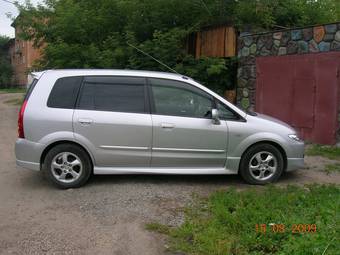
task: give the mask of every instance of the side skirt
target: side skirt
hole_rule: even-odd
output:
[[[224,168],[169,168],[165,167],[149,168],[139,168],[133,167],[135,168],[123,167],[100,167],[94,166],[94,174],[98,175],[113,174],[175,174],[196,175],[194,174],[200,175],[200,174],[204,175],[223,174],[237,174],[237,171],[231,170]]]

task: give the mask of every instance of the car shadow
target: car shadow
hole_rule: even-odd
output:
[[[250,185],[245,184],[243,180],[237,175],[184,175],[148,174],[131,174],[125,175],[95,175],[91,177],[88,185],[93,185],[120,184],[153,184],[155,185],[160,184],[174,185],[207,186],[211,185],[218,186],[227,186]]]
[[[89,185],[111,184],[118,183],[122,184],[125,183],[139,183],[160,184],[164,183],[169,184],[175,184],[182,185],[180,184],[201,185],[208,185],[245,186],[249,187],[252,186],[257,186],[255,185],[250,185],[245,183],[239,175],[182,175],[160,174],[120,174],[118,175],[93,175],[89,181]],[[275,184],[288,183],[294,183],[298,182],[301,177],[295,172],[285,172]]]
[[[84,188],[96,187],[118,184],[134,184],[157,185],[161,185],[163,184],[177,186],[183,186],[187,185],[192,187],[196,186],[207,187],[211,186],[214,187],[233,187],[242,189],[252,187],[260,187],[258,186],[245,183],[239,175],[182,175],[160,174],[120,174],[118,175],[95,175],[91,176],[87,184],[85,184]],[[43,175],[41,172],[32,172],[20,180],[22,185],[34,189],[49,189],[49,187],[53,187]],[[281,177],[274,185],[298,184],[302,176],[295,172],[284,173]]]

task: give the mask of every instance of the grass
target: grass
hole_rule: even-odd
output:
[[[321,156],[329,158],[329,159],[340,160],[340,148],[332,146],[330,146],[314,144],[307,148],[306,153],[306,155],[315,156]]]
[[[147,230],[157,232],[163,234],[170,234],[170,228],[168,226],[164,225],[154,222],[152,223],[150,223],[146,224],[146,228]]]
[[[336,163],[334,164],[326,164],[325,166],[325,170],[327,174],[333,173],[336,172],[340,172],[340,163]]]
[[[25,93],[26,91],[26,89],[24,88],[0,88],[0,94],[9,93]]]
[[[10,99],[3,102],[6,104],[14,105],[18,106],[22,104],[23,100],[23,98],[12,98],[14,99]]]
[[[186,216],[185,221],[181,226],[173,228],[155,223],[148,224],[147,228],[169,236],[169,249],[174,252],[183,252],[189,254],[257,254],[339,254],[340,232],[340,187],[332,185],[325,186],[317,185],[304,186],[306,187],[289,186],[285,188],[280,188],[271,186],[260,189],[252,189],[240,192],[231,189],[214,193],[208,198],[197,199],[193,205],[186,209]],[[286,227],[280,232],[273,232],[275,226],[270,226],[271,222]],[[256,224],[266,224],[266,232],[256,230]],[[300,224],[316,224],[316,233],[313,225],[297,225]]]

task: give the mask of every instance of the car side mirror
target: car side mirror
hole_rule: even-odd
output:
[[[219,115],[219,113],[217,109],[212,109],[211,114],[212,112],[212,120],[213,124],[218,125],[220,124]]]

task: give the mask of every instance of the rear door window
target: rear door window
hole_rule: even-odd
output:
[[[146,113],[145,80],[146,79],[137,77],[86,77],[84,80],[79,101],[78,109],[119,112],[140,113]]]
[[[76,103],[77,97],[81,83],[82,79],[82,77],[64,77],[57,80],[52,90],[48,99],[47,105],[48,107],[57,108],[74,109]]]

